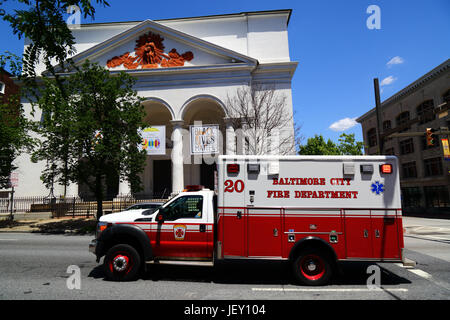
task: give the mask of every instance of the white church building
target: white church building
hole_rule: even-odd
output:
[[[290,60],[288,40],[288,25],[292,10],[274,10],[209,16],[143,21],[83,24],[71,27],[77,52],[71,59],[79,66],[87,59],[109,69],[111,73],[124,71],[136,78],[135,89],[140,97],[145,98],[144,105],[146,116],[144,120],[149,126],[142,132],[148,153],[145,169],[142,173],[143,194],[167,194],[180,191],[187,185],[201,184],[210,187],[214,186],[214,165],[205,160],[204,154],[245,154],[245,149],[237,137],[235,128],[225,108],[225,99],[239,88],[255,83],[275,85],[275,92],[287,96],[285,113],[293,115],[291,82],[298,63]],[[49,192],[40,179],[44,163],[32,163],[28,154],[22,154],[17,161],[15,196],[47,196]],[[128,182],[118,182],[107,191],[117,194],[130,194]],[[67,189],[66,196],[78,196],[87,190],[86,186],[73,183]],[[220,143],[205,146],[197,136],[198,132],[209,137],[221,136]],[[63,194],[64,186],[54,185],[53,192],[55,196]],[[31,111],[31,106],[24,102],[25,111]],[[285,129],[293,133],[294,125],[292,121],[292,126]],[[34,118],[39,119],[41,115],[36,111]],[[45,71],[43,64],[38,72]]]

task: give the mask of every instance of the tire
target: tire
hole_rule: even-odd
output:
[[[321,250],[312,248],[307,248],[309,249],[302,250],[294,261],[293,266],[293,270],[295,278],[299,283],[304,285],[311,286],[319,286],[327,284],[330,280],[332,276],[333,272],[332,263],[330,257],[326,253]]]
[[[118,281],[128,281],[135,280],[139,273],[141,265],[141,258],[139,254],[136,249],[129,245],[125,244],[119,244],[110,248],[107,253],[104,260],[104,268],[107,280]]]

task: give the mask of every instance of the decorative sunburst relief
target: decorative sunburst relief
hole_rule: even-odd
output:
[[[194,57],[192,52],[188,51],[180,55],[174,47],[168,54],[164,53],[165,48],[163,44],[164,39],[160,35],[149,32],[137,38],[135,47],[134,56],[127,52],[119,56],[116,56],[107,61],[107,68],[114,68],[122,65],[127,69],[136,69],[140,67],[144,69],[156,68],[160,67],[165,68],[169,67],[184,66],[185,61],[191,61]]]

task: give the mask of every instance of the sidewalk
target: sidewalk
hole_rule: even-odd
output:
[[[5,232],[27,232],[36,233],[59,234],[94,234],[97,221],[93,218],[86,219],[86,218],[43,218],[37,217],[34,220],[31,216],[26,219],[16,219],[12,222],[4,219],[0,220],[0,233]]]
[[[11,225],[9,221],[0,219],[0,232],[26,232],[49,233],[67,233],[84,234],[95,233],[96,222],[96,218],[50,218],[43,216],[38,216],[34,219],[29,216],[21,220],[19,215],[15,213],[15,219]],[[403,220],[404,236],[411,236],[431,240],[450,241],[450,220],[446,219],[432,219],[404,216]],[[8,217],[2,215],[3,218]]]
[[[446,219],[432,219],[413,217],[404,216],[403,219],[404,236],[411,236],[431,240],[450,241],[450,220]]]

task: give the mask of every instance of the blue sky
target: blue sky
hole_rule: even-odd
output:
[[[288,29],[291,60],[300,62],[292,82],[293,101],[296,122],[302,126],[302,135],[306,138],[319,134],[336,141],[341,133],[355,133],[357,139],[362,140],[361,126],[353,121],[374,106],[373,78],[377,77],[382,85],[381,101],[386,99],[450,57],[450,0],[444,0],[392,0],[380,1],[350,0],[342,1],[320,0],[298,1],[272,0],[182,1],[109,0],[110,7],[97,7],[95,21],[82,19],[82,23],[174,18],[279,9],[293,9]],[[21,55],[24,42],[13,35],[7,23],[0,21],[0,52],[9,51]],[[368,29],[366,21],[372,14],[365,12],[370,5],[377,5],[380,9],[381,29]],[[9,10],[14,1],[9,0],[1,7]]]

